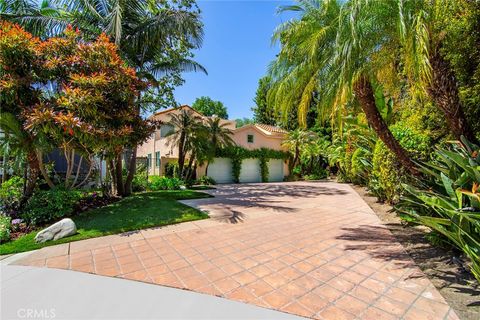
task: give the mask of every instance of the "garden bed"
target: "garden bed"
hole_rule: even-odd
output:
[[[91,238],[160,226],[208,218],[207,214],[196,209],[185,205],[177,201],[178,200],[212,197],[205,193],[188,190],[167,190],[161,191],[139,193],[103,207],[86,211],[72,218],[76,224],[78,233],[72,236],[55,241],[49,241],[45,243],[36,243],[34,238],[39,229],[34,230],[16,239],[0,245],[0,255],[10,254],[38,249],[48,246]]]
[[[480,305],[479,301],[480,291],[475,279],[470,273],[463,269],[458,262],[459,258],[459,253],[448,248],[432,245],[426,238],[428,231],[424,226],[405,226],[397,215],[393,213],[390,205],[383,203],[377,201],[377,198],[369,195],[367,190],[363,187],[352,185],[353,188],[373,210],[384,224],[389,228],[396,238],[402,245],[418,267],[424,272],[446,300],[455,310],[459,317],[466,320],[475,320],[480,318]]]

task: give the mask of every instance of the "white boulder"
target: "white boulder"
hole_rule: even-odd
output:
[[[52,225],[47,228],[42,230],[36,235],[35,240],[37,242],[45,242],[51,240],[56,240],[75,234],[77,230],[75,223],[70,218],[66,218]]]

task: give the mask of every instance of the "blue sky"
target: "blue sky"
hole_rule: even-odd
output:
[[[205,36],[203,46],[196,54],[195,60],[202,64],[207,70],[209,74],[193,73],[184,73],[185,84],[176,90],[176,99],[179,103],[191,105],[196,98],[202,96],[208,96],[215,100],[223,101],[228,110],[230,119],[252,117],[251,107],[254,105],[253,100],[259,78],[266,74],[268,63],[275,58],[278,48],[271,45],[271,36],[276,26],[282,22],[286,21],[293,15],[284,13],[279,16],[276,12],[278,6],[292,3],[292,1],[278,1],[259,0],[255,1],[241,0],[225,0],[221,1],[203,0],[198,0],[198,4],[202,12]]]

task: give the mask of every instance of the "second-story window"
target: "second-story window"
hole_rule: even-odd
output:
[[[161,137],[165,137],[171,132],[174,130],[173,126],[166,124],[162,124],[160,130],[160,135]]]
[[[254,143],[254,135],[248,134],[247,137],[247,142],[250,143]]]

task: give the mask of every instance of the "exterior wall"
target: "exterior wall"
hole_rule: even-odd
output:
[[[243,147],[250,150],[264,148],[276,150],[286,150],[281,145],[285,134],[277,133],[272,133],[264,131],[253,125],[249,125],[241,128],[236,129],[235,121],[220,119],[221,124],[227,124],[227,128],[231,129],[234,133],[232,137],[233,141],[239,146]],[[147,158],[150,153],[152,158],[152,163],[149,169],[148,175],[165,175],[165,165],[169,162],[174,161],[178,159],[178,146],[168,146],[168,138],[160,136],[160,128],[158,128],[146,142],[138,147],[137,152],[137,156]],[[182,108],[190,108],[187,106],[184,107],[157,113],[151,118],[164,123],[169,123],[172,114],[179,114]],[[205,176],[206,164],[197,168],[197,177]],[[156,167],[155,153],[159,151],[161,162],[160,167]],[[247,140],[248,135],[253,135],[254,139],[253,143],[249,143]],[[284,173],[288,176],[288,166],[284,162]]]
[[[283,135],[274,135],[268,136],[258,129],[253,126],[248,126],[243,128],[238,129],[234,132],[233,139],[235,143],[239,146],[243,147],[250,150],[263,148],[267,148],[275,150],[284,150],[283,146],[282,148]],[[253,135],[254,139],[253,143],[249,143],[247,139],[248,135]]]
[[[178,159],[178,146],[168,145],[168,138],[161,136],[159,127],[146,142],[137,148],[137,156],[142,157],[147,157],[150,153],[152,157],[152,164],[149,170],[149,175],[164,175],[165,171],[165,163]],[[152,116],[152,119],[159,121],[163,123],[168,123],[171,119],[171,114],[179,114],[183,108],[190,108],[187,106],[184,107],[163,112],[160,112]],[[221,124],[227,124],[227,128],[234,130],[235,128],[235,121],[222,119],[220,121]],[[155,153],[160,151],[161,163],[160,167],[156,167]]]

